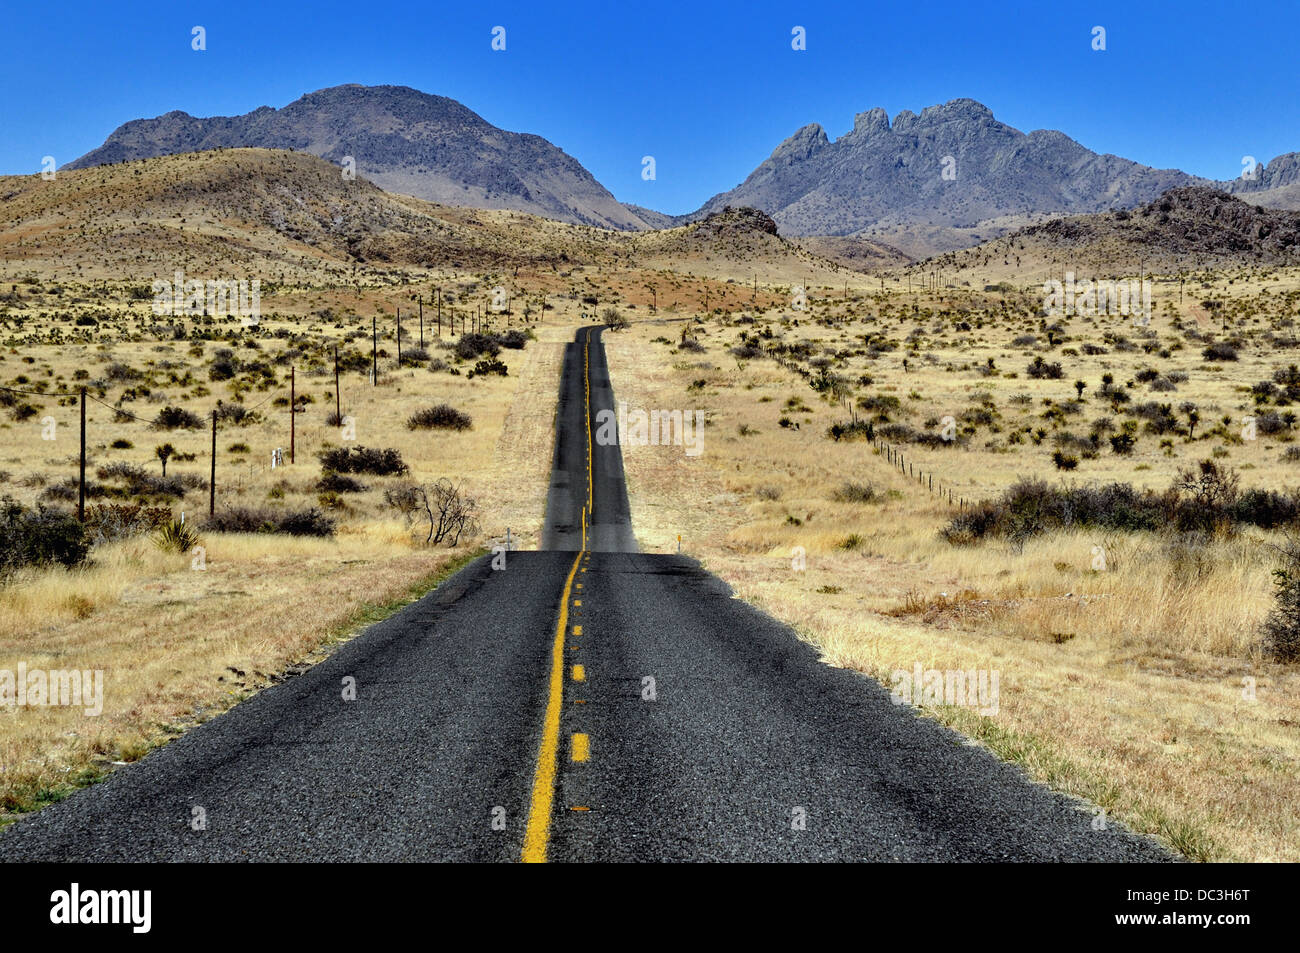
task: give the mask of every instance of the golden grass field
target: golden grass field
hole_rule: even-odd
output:
[[[88,565],[74,569],[23,569],[0,589],[0,668],[101,669],[106,680],[104,714],[88,719],[79,708],[8,708],[0,713],[0,811],[23,810],[46,803],[239,700],[426,590],[469,555],[511,532],[516,547],[536,546],[544,512],[544,492],[520,492],[520,486],[545,487],[549,473],[554,409],[564,342],[572,338],[572,323],[537,325],[526,349],[502,351],[510,373],[469,379],[420,367],[396,369],[394,355],[381,361],[380,386],[370,386],[368,373],[345,373],[341,388],[343,413],[354,420],[356,445],[398,448],[412,470],[408,477],[361,477],[369,489],[325,501],[339,525],[334,538],[203,532],[201,570],[191,554],[166,553],[144,535],[95,547]],[[289,464],[287,374],[265,393],[244,395],[247,406],[261,405],[261,418],[250,425],[218,427],[217,508],[249,504],[291,508],[320,506],[318,449],[347,444],[325,418],[334,409],[332,365],[327,373],[296,373],[296,396],[313,398],[297,416],[296,463]],[[75,403],[36,397],[41,413],[27,420],[0,422],[2,493],[30,504],[50,484],[77,471],[79,409]],[[22,372],[62,390],[85,368],[93,382],[110,363],[153,374],[161,361],[203,367],[187,343],[145,342],[125,333],[111,343],[7,347],[0,365],[6,384]],[[166,440],[197,460],[171,463],[167,472],[208,477],[210,430],[153,430],[144,421],[115,419],[116,384],[103,402],[87,401],[88,481],[106,462],[125,461],[159,472],[153,448]],[[409,480],[429,482],[451,477],[479,502],[481,533],[453,548],[423,546],[424,533],[383,503],[383,488]],[[153,392],[122,405],[145,420],[172,403],[192,408],[234,398],[219,384],[205,381]],[[404,420],[414,409],[444,401],[473,416],[472,428],[463,432],[408,430]],[[262,324],[257,355],[271,359],[284,345],[276,329],[295,325],[290,313]],[[207,491],[201,488],[170,507],[197,523],[207,514]],[[319,322],[306,332],[333,341],[338,331]],[[286,465],[272,470],[269,456],[282,446]],[[298,299],[301,308],[319,308],[327,296]],[[432,326],[425,333],[432,350],[438,352]],[[267,400],[283,393],[284,407]]]
[[[107,670],[106,713],[96,720],[62,709],[0,712],[0,809],[26,810],[51,800],[298,666],[426,587],[459,558],[510,532],[521,547],[536,546],[543,519],[562,344],[611,304],[632,324],[605,336],[616,397],[634,408],[705,410],[704,454],[688,458],[681,447],[624,446],[634,531],[644,550],[688,552],[840,664],[888,682],[895,668],[987,668],[1002,672],[998,715],[942,706],[926,710],[1053,787],[1079,795],[1197,860],[1300,860],[1300,824],[1291,805],[1300,753],[1300,675],[1262,650],[1257,627],[1271,607],[1280,533],[1252,529],[1202,542],[1153,532],[1067,532],[954,547],[939,534],[966,501],[991,499],[1023,477],[1167,489],[1180,470],[1210,458],[1239,472],[1243,488],[1287,489],[1299,483],[1292,423],[1245,439],[1245,417],[1289,412],[1276,393],[1258,404],[1252,388],[1295,361],[1300,271],[1261,264],[1208,272],[1181,263],[1154,277],[1155,314],[1146,326],[1122,316],[1040,318],[1043,277],[1061,272],[1060,254],[1001,240],[999,256],[942,270],[836,240],[799,244],[735,228],[616,234],[509,213],[449,208],[338,182],[328,162],[264,150],[230,150],[61,173],[55,191],[26,176],[0,179],[16,218],[0,224],[0,386],[67,392],[89,381],[88,475],[113,462],[160,470],[153,447],[166,441],[196,458],[167,469],[207,479],[208,431],[160,431],[114,414],[114,404],[146,420],[171,403],[205,416],[219,399],[258,409],[258,420],[218,432],[218,506],[323,507],[339,522],[334,538],[205,533],[206,570],[139,537],[98,547],[85,569],[25,571],[0,588],[0,669],[35,663]],[[481,532],[455,549],[427,548],[383,498],[399,478],[361,477],[368,490],[320,497],[318,450],[337,443],[330,348],[369,356],[371,317],[381,328],[380,386],[355,361],[340,386],[342,412],[355,420],[356,444],[398,449],[417,481],[453,477],[478,501]],[[0,493],[29,504],[77,470],[77,401],[45,396],[0,411]],[[260,329],[186,317],[178,337],[161,327],[137,289],[180,268],[195,276],[265,278]],[[460,318],[485,310],[495,287],[508,289],[516,329],[529,309],[527,347],[500,351],[510,373],[474,377],[433,339],[434,289]],[[951,416],[959,441],[890,440],[914,470],[933,476],[942,495],[891,465],[869,441],[830,440],[830,425],[881,415],[915,435],[932,435]],[[424,301],[429,352],[463,372],[396,366],[395,311],[401,306],[408,349],[415,334],[415,294]],[[474,418],[469,431],[409,431],[408,414],[443,401]],[[297,416],[297,462],[271,472],[270,451],[288,447],[288,367],[309,401]],[[1136,408],[1163,404],[1184,431],[1195,403],[1195,431],[1151,433]],[[219,348],[271,372],[209,379]],[[1137,423],[1132,454],[1114,453],[1108,441],[1129,419]],[[205,489],[170,504],[197,520],[207,512]],[[1239,360],[1205,360],[1204,346],[1235,341]],[[1033,358],[1063,365],[1059,380],[1028,377]],[[836,498],[848,482],[872,486],[867,503]],[[823,393],[809,385],[822,372],[838,382]],[[872,259],[871,275],[836,262]],[[1095,453],[1080,449],[1102,417]],[[1057,470],[1055,451],[1075,458],[1073,470]]]
[[[727,349],[768,322],[789,342],[804,339],[843,355],[865,328],[856,321],[826,325],[771,314],[752,324],[725,319],[689,323],[704,353],[678,351],[682,322],[644,321],[605,339],[617,398],[632,407],[704,409],[708,421],[703,454],[691,459],[678,447],[624,447],[634,527],[644,549],[669,552],[683,536],[683,548],[733,585],[739,595],[791,624],[833,664],[855,668],[888,683],[893,670],[984,668],[1002,672],[1002,708],[993,718],[952,706],[927,710],[1054,787],[1087,798],[1136,829],[1154,833],[1193,859],[1295,860],[1300,857],[1300,827],[1291,803],[1300,755],[1300,679],[1294,667],[1268,661],[1259,651],[1257,627],[1271,605],[1274,538],[1259,530],[1192,548],[1155,534],[1070,532],[1032,539],[1019,551],[995,540],[972,547],[952,547],[938,533],[958,509],[893,467],[866,442],[832,442],[825,430],[849,413],[814,393],[803,379],[768,359],[738,360]],[[871,392],[899,394],[905,420],[961,413],[977,390],[993,394],[1006,432],[1042,409],[1044,398],[1064,400],[1079,375],[1094,383],[1108,369],[1122,382],[1154,359],[1142,351],[1072,359],[1062,381],[1024,380],[1028,354],[1007,346],[1013,327],[987,330],[976,344],[933,342],[903,371],[897,351],[872,360],[849,356],[836,370],[851,378],[864,371],[877,381]],[[1175,442],[1172,456],[1146,435],[1130,458],[1107,452],[1068,475],[1075,481],[1122,481],[1164,489],[1177,469],[1220,447],[1248,485],[1291,486],[1296,464],[1281,462],[1281,440]],[[964,447],[901,447],[907,458],[970,500],[990,497],[1024,475],[1057,480],[1047,445],[1011,445],[983,431]],[[1280,362],[1253,355],[1229,372],[1204,369],[1199,354],[1177,353],[1157,365],[1189,371],[1178,395],[1198,400],[1207,418],[1251,412],[1240,386],[1267,377]],[[837,503],[832,493],[849,481],[873,484],[877,497],[870,503]],[[987,357],[1020,377],[991,379],[952,369],[983,364]],[[1107,571],[1092,571],[1096,545],[1106,547]],[[1034,398],[1026,413],[1007,402],[1017,392]],[[795,546],[806,551],[806,570],[794,569]],[[782,415],[798,421],[798,429],[778,425]]]

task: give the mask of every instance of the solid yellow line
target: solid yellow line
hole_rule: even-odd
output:
[[[581,733],[574,733],[572,736],[571,749],[571,757],[573,762],[586,762],[589,758],[589,738],[587,734]]]
[[[548,698],[544,719],[543,734],[539,750],[521,858],[524,863],[541,863],[546,861],[552,808],[554,800],[563,685],[563,649],[568,617],[568,602],[570,590],[581,553],[576,557],[566,580],[560,604],[559,618],[553,643]]]
[[[593,447],[591,431],[589,358],[589,334],[584,340],[584,380],[586,396],[587,439],[588,459],[587,473],[588,491],[588,509],[593,508],[592,474],[592,461]]]

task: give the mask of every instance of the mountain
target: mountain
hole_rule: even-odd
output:
[[[942,282],[956,282],[967,272],[986,277],[1035,275],[1041,273],[1059,278],[1067,270],[1086,278],[1135,274],[1142,268],[1148,273],[1167,274],[1205,267],[1300,264],[1300,212],[1263,208],[1217,189],[1201,186],[1178,187],[1134,209],[1054,219],[1022,228],[976,247],[942,254],[919,266],[926,270],[937,270]]]
[[[1244,193],[1270,194],[1297,181],[1300,153],[1278,159],[1262,169],[1254,182],[1215,183],[1175,170],[1157,170],[1117,156],[1094,153],[1059,131],[1036,130],[1027,134],[996,120],[991,110],[972,99],[957,99],[926,108],[918,115],[906,109],[890,121],[883,108],[857,114],[852,131],[832,141],[818,123],[807,124],[783,142],[738,187],[710,198],[695,216],[705,215],[727,205],[750,205],[771,214],[784,235],[861,235],[890,241],[908,251],[971,245],[1047,215],[1084,214],[1138,206],[1177,186],[1214,185]]]
[[[619,229],[640,229],[648,226],[637,214],[617,201],[579,162],[543,138],[499,129],[456,101],[400,86],[343,85],[313,92],[280,109],[263,106],[241,116],[200,118],[175,110],[159,117],[128,122],[116,129],[101,146],[64,167],[72,169],[171,154],[223,148],[251,147],[294,150],[319,156],[341,167],[348,155],[354,158],[356,173],[387,190],[443,204],[522,211],[562,221]]]
[[[735,274],[776,285],[792,275],[839,284],[846,266],[778,236],[770,217],[750,209],[727,209],[698,222],[666,230],[609,231],[518,212],[441,205],[384,190],[361,177],[345,181],[335,164],[304,152],[243,148],[205,150],[61,171],[50,181],[36,175],[0,176],[0,272],[46,275],[56,281],[171,278],[178,269],[199,280],[257,278],[274,284],[352,284],[398,288],[428,276],[493,274],[496,281],[523,271],[554,284],[552,290],[575,294],[576,274],[587,268],[620,276],[621,292],[632,300],[670,271],[682,276],[663,282],[665,295],[690,292],[694,302],[705,294],[704,277],[714,278],[711,302],[744,306]],[[886,260],[861,241],[861,262]]]

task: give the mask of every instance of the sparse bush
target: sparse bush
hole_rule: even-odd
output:
[[[611,306],[604,309],[601,314],[601,320],[608,329],[612,331],[621,330],[628,327],[628,320],[618,309]]]
[[[430,361],[430,355],[426,349],[416,347],[404,350],[401,357],[400,366],[407,367],[417,367]]]
[[[875,440],[875,428],[870,422],[863,420],[855,420],[850,422],[835,422],[827,429],[827,435],[835,441],[846,440]]]
[[[832,499],[838,502],[863,504],[873,502],[876,497],[876,490],[871,484],[848,481],[833,492]]]
[[[131,538],[153,531],[171,520],[171,510],[164,506],[147,506],[139,504],[125,504],[115,503],[91,505],[86,508],[85,526],[87,534],[95,545]]]
[[[90,542],[83,526],[71,512],[38,505],[34,508],[28,508],[10,498],[5,498],[0,503],[0,576],[6,575],[24,566],[54,564],[70,567],[80,564],[89,552]]]
[[[379,476],[400,475],[408,472],[409,468],[402,460],[399,451],[392,448],[382,449],[359,446],[352,448],[327,448],[318,454],[323,469],[341,473],[351,473],[368,474]]]
[[[1283,662],[1295,662],[1300,660],[1300,541],[1291,538],[1280,549],[1281,563],[1274,573],[1276,588],[1274,607],[1263,623],[1261,636],[1264,650],[1270,657]]]
[[[316,485],[316,489],[323,493],[355,493],[364,492],[367,488],[364,484],[350,476],[329,471],[324,473]]]
[[[336,522],[316,507],[296,511],[269,507],[240,506],[221,510],[204,522],[203,528],[212,532],[239,533],[278,533],[292,535],[325,537],[333,535]]]
[[[495,338],[490,335],[478,333],[463,334],[454,349],[457,356],[464,360],[471,360],[486,354],[491,357],[495,357],[499,353],[500,347]]]
[[[1034,359],[1026,369],[1026,373],[1030,378],[1056,380],[1064,378],[1064,372],[1060,363],[1052,362],[1046,362],[1040,355]]]
[[[472,378],[476,376],[495,375],[503,376],[508,376],[508,368],[506,364],[498,359],[493,358],[477,361],[473,369],[469,372],[468,377]]]
[[[1236,348],[1225,342],[1216,342],[1203,349],[1202,354],[1203,358],[1208,361],[1235,361],[1239,360],[1238,352]]]
[[[165,430],[184,429],[201,429],[204,425],[204,420],[195,414],[183,408],[174,406],[166,406],[157,415],[152,425],[153,429]]]
[[[418,411],[409,418],[407,422],[408,429],[447,429],[461,431],[471,429],[473,419],[468,415],[447,404],[443,403]]]

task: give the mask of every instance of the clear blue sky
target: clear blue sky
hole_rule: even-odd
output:
[[[1041,0],[1022,3],[963,2],[703,3],[646,2],[570,4],[383,2],[134,3],[70,2],[9,4],[0,70],[0,173],[35,173],[47,153],[63,164],[92,149],[122,122],[179,108],[198,116],[240,114],[260,105],[283,106],[310,90],[345,83],[406,85],[457,99],[499,127],[542,135],[581,161],[619,199],[682,213],[741,181],[782,139],[807,122],[820,122],[832,138],[851,129],[854,113],[881,105],[891,114],[965,96],[982,101],[1003,121],[1024,130],[1058,128],[1092,149],[1219,179],[1239,174],[1244,154],[1263,161],[1300,147],[1300,2],[1284,0],[1247,3]],[[192,26],[207,28],[207,51],[191,51]],[[641,157],[656,156],[657,180],[641,180]],[[791,50],[791,29],[806,27],[807,51]],[[491,51],[491,29],[506,27],[506,51]],[[1106,28],[1106,52],[1092,51],[1092,28]]]

